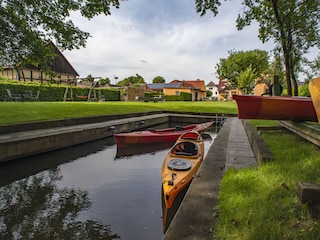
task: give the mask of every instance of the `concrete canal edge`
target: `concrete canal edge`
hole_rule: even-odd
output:
[[[51,151],[72,146],[79,144],[113,136],[114,133],[127,132],[139,130],[170,122],[191,123],[197,123],[207,121],[216,121],[217,123],[228,116],[220,114],[195,114],[184,112],[154,111],[156,112],[149,112],[128,114],[92,117],[75,119],[64,119],[52,121],[47,121],[32,123],[0,125],[0,163],[28,156]]]

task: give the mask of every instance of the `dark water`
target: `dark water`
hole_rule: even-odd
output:
[[[135,147],[124,152],[118,152],[114,140],[110,138],[24,159],[0,166],[0,239],[140,239],[162,239],[163,235],[162,229],[161,180],[161,165],[170,146],[154,146],[152,153],[136,154],[141,150],[145,150],[146,146]],[[213,128],[209,133],[209,139],[204,140],[206,153],[216,136],[216,132]],[[130,156],[124,157],[123,155],[137,154]]]

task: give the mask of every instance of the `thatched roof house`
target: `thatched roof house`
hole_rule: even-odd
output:
[[[76,81],[74,81],[79,75],[77,72],[65,57],[51,41],[50,44],[56,56],[50,62],[49,67],[54,74],[53,76],[44,73],[42,65],[34,66],[29,64],[24,67],[18,72],[12,67],[2,67],[1,74],[6,77],[13,80],[39,82],[51,81],[55,81],[58,83],[66,83],[69,81],[73,81],[76,85]]]

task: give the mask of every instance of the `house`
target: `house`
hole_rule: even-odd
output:
[[[75,80],[79,75],[77,72],[69,62],[54,44],[51,42],[49,43],[53,49],[56,56],[50,63],[50,69],[55,73],[53,77],[46,74],[42,71],[42,67],[40,64],[38,67],[31,65],[27,65],[18,72],[12,67],[2,67],[1,74],[6,77],[13,80],[37,82],[55,81],[58,83],[63,83],[68,84],[71,80],[76,86],[76,82]]]
[[[228,101],[232,100],[232,95],[235,94],[241,94],[240,90],[237,88],[231,85],[228,79],[219,79],[218,87],[218,91],[219,97],[218,95],[218,100],[223,101]]]
[[[205,80],[196,79],[198,80],[174,80],[169,83],[161,83],[147,84],[147,88],[152,89],[150,90],[156,91],[165,95],[180,95],[181,92],[190,93],[192,94],[192,100],[195,101],[199,101],[203,100],[206,95],[206,87],[204,81]]]
[[[283,88],[282,86],[278,75],[274,75],[272,79],[271,80],[266,78],[262,79],[264,80],[262,82],[261,79],[257,79],[256,82],[255,87],[253,90],[253,94],[259,96],[271,94],[275,96],[283,94],[282,93]],[[303,83],[302,83],[298,81],[298,86],[305,84]]]
[[[216,100],[218,99],[219,93],[218,89],[218,85],[211,81],[206,85],[206,90],[209,91],[213,92],[212,93],[211,99]]]
[[[143,87],[127,86],[121,88],[122,93],[121,97],[122,99],[120,100],[129,101],[134,101],[139,99],[140,98],[144,98],[145,90]]]
[[[254,89],[253,90],[253,94],[257,96],[262,96],[264,94],[268,93],[269,89],[269,87],[270,83],[269,85],[266,83],[260,83],[256,84]]]

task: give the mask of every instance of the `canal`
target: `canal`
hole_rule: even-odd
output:
[[[15,161],[0,165],[0,239],[139,239],[162,239],[163,235],[162,227],[161,180],[161,169],[163,160],[170,146],[163,144],[150,147],[141,146],[119,151],[114,143],[113,137],[100,140]],[[205,153],[207,153],[217,134],[217,128],[214,127],[205,133]]]

